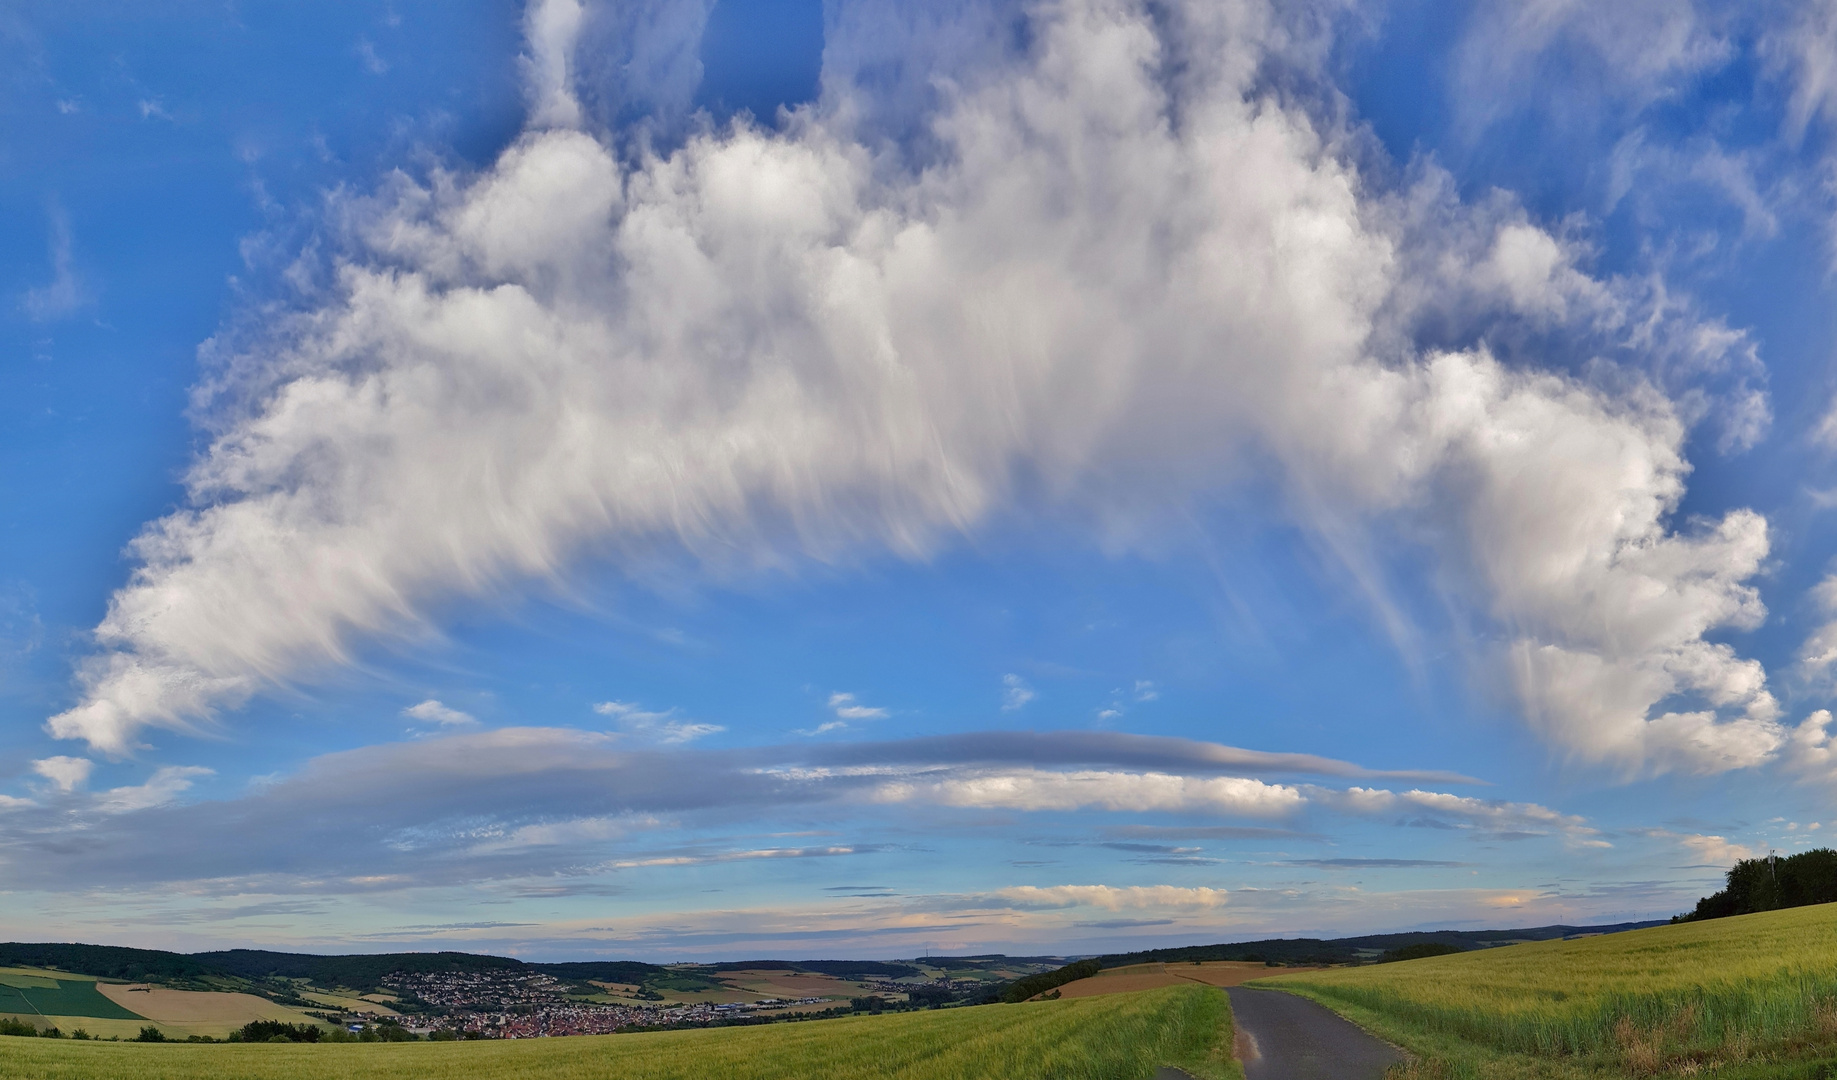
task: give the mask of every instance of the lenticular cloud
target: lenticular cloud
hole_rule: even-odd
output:
[[[149,525],[133,545],[140,567],[112,600],[75,707],[49,721],[53,733],[119,753],[147,726],[184,727],[263,689],[340,664],[358,641],[423,626],[434,602],[562,574],[581,561],[681,551],[717,572],[883,549],[915,559],[1023,504],[1103,527],[1219,491],[1252,460],[1276,465],[1291,516],[1337,541],[1383,518],[1410,521],[1500,644],[1489,656],[1516,680],[1528,719],[1568,753],[1628,769],[1716,770],[1765,761],[1783,741],[1764,671],[1703,635],[1764,616],[1749,581],[1768,552],[1767,522],[1744,511],[1685,535],[1667,524],[1683,492],[1685,424],[1661,392],[1629,377],[1614,392],[1472,348],[1430,352],[1410,344],[1411,313],[1439,305],[1477,318],[1616,326],[1616,290],[1579,272],[1565,247],[1512,212],[1371,190],[1346,149],[1355,138],[1296,101],[1318,49],[1266,4],[1069,0],[1032,9],[1023,45],[979,50],[923,90],[924,115],[900,138],[847,33],[832,34],[822,97],[770,130],[745,122],[696,132],[667,153],[640,149],[584,119],[573,88],[583,13],[570,1],[532,11],[532,126],[483,173],[396,179],[343,209],[350,235],[330,288],[228,364],[215,439],[189,474],[192,506]],[[951,37],[934,18],[914,54]],[[1701,706],[1655,714],[1658,703],[1683,699]]]

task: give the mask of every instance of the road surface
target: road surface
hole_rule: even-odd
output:
[[[1400,1052],[1324,1007],[1300,996],[1274,991],[1231,986],[1229,994],[1238,1034],[1238,1050],[1248,1080],[1380,1080],[1388,1067],[1403,1060]]]

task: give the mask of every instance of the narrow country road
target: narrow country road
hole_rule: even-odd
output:
[[[1229,995],[1239,1037],[1238,1048],[1248,1080],[1379,1080],[1389,1066],[1403,1060],[1399,1052],[1318,1003],[1292,994],[1230,986]]]

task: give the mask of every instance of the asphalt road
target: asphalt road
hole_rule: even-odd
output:
[[[1276,991],[1232,987],[1228,989],[1239,1038],[1238,1045],[1247,1080],[1380,1080],[1388,1067],[1403,1060],[1399,1052],[1328,1009],[1305,998]]]

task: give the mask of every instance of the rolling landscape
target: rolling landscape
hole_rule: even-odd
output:
[[[629,962],[526,963],[512,958],[452,952],[330,956],[241,950],[188,954],[92,945],[7,943],[0,949],[0,1077],[17,1078],[420,1077],[781,1077],[1081,1077],[1137,1080],[1172,1075],[1214,1080],[1312,1075],[1250,1018],[1234,1023],[1234,1011],[1277,996],[1311,999],[1351,1021],[1392,1060],[1387,1080],[1652,1077],[1813,1078],[1837,1071],[1837,902],[1837,854],[1821,848],[1780,864],[1748,860],[1728,872],[1729,888],[1668,923],[1400,933],[1343,939],[1271,939],[1079,958],[982,956],[887,960],[744,961],[663,965]]]

